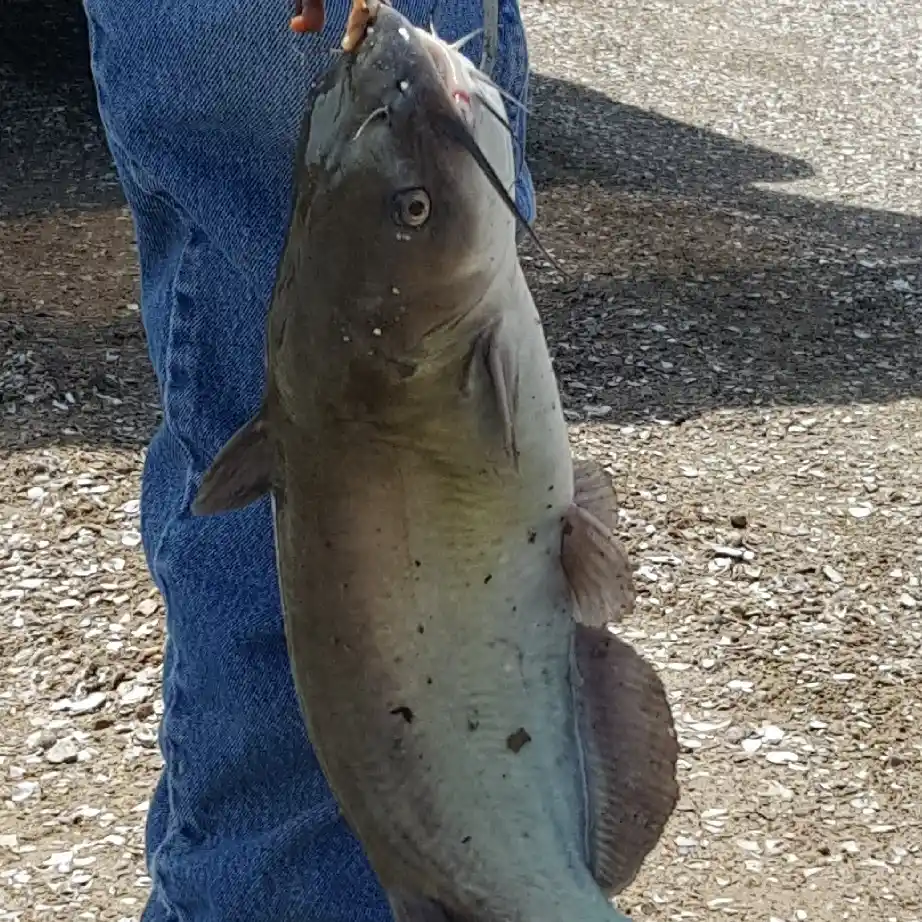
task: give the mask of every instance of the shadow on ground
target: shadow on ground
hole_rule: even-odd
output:
[[[590,274],[588,281],[565,283],[532,264],[535,295],[542,306],[569,409],[616,423],[651,416],[679,420],[720,407],[890,400],[920,395],[919,353],[922,223],[918,218],[839,206],[753,185],[795,181],[812,175],[810,164],[618,103],[592,89],[536,74],[529,151],[540,199],[540,229],[546,243],[573,268]],[[0,0],[0,345],[4,362],[0,384],[7,411],[0,448],[70,440],[142,445],[156,421],[156,397],[138,322],[131,231],[97,121],[80,4],[50,13],[38,0]]]
[[[837,403],[892,400],[922,394],[918,341],[922,320],[922,221],[919,217],[836,205],[754,185],[796,181],[812,176],[811,165],[618,103],[587,88],[538,75],[531,105],[541,118],[532,124],[530,147],[545,241],[571,265],[595,275],[590,284],[554,285],[542,274],[535,287],[548,323],[568,404],[577,409],[611,407],[612,421],[652,416],[680,420],[714,408],[752,405]]]

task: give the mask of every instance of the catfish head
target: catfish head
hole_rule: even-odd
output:
[[[452,324],[476,307],[497,274],[515,262],[516,208],[514,202],[515,161],[512,135],[499,92],[458,48],[417,27],[390,6],[367,0],[364,34],[321,79],[305,121],[297,162],[294,211],[277,288],[298,292],[299,303],[282,307],[288,321],[301,309],[307,323],[330,323],[351,343],[366,343],[389,352],[411,353],[433,331]],[[321,300],[330,317],[317,316]],[[276,300],[292,300],[278,289]]]

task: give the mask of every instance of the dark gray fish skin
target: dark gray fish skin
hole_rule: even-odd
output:
[[[514,181],[510,134],[468,95],[483,91],[498,111],[503,105],[448,46],[420,32],[392,8],[373,4],[372,28],[356,53],[342,56],[318,86],[299,149],[292,217],[267,326],[268,380],[263,411],[227,444],[204,479],[193,509],[200,514],[231,510],[271,492],[286,634],[295,682],[311,740],[337,799],[389,894],[398,922],[610,922],[622,917],[607,900],[631,881],[674,808],[676,747],[668,703],[654,670],[603,626],[632,608],[630,568],[613,534],[617,511],[610,485],[595,465],[573,461],[543,329],[516,256],[515,220],[470,154],[443,130],[447,118],[464,125],[485,153],[505,189]]]

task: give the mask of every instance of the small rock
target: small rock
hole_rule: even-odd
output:
[[[827,578],[832,582],[838,584],[844,582],[844,577],[840,572],[830,565],[825,565],[822,569],[822,571]]]
[[[65,738],[56,742],[45,754],[45,759],[52,764],[63,764],[76,762],[79,751],[76,742],[70,738]]]
[[[111,716],[105,715],[100,715],[94,719],[91,725],[91,730],[98,731],[111,727],[115,721]]]
[[[731,515],[730,520],[731,526],[738,529],[745,529],[748,525],[748,517],[744,514],[739,513]]]
[[[873,507],[868,504],[862,504],[849,507],[848,512],[853,518],[862,519],[869,517],[873,511]]]
[[[49,730],[45,729],[34,732],[27,737],[26,743],[29,750],[33,751],[37,749],[47,750],[54,746],[57,740],[56,734]]]
[[[675,843],[677,847],[685,849],[696,848],[700,844],[698,839],[694,837],[678,835],[675,839]]]
[[[139,704],[152,695],[152,688],[139,684],[140,685],[128,686],[120,691],[120,699],[122,704],[127,705],[135,705]]]
[[[793,799],[794,793],[791,789],[775,781],[769,781],[763,791],[761,792],[763,796],[788,801]]]
[[[144,616],[149,616],[154,614],[158,608],[158,601],[152,598],[142,599],[137,608],[138,613]]]
[[[74,855],[71,850],[66,852],[60,852],[52,853],[46,861],[46,865],[52,867],[57,872],[63,874],[70,873]]]
[[[154,706],[152,702],[148,701],[140,704],[137,708],[135,712],[138,719],[144,720],[153,715],[154,713]]]
[[[66,709],[71,713],[77,715],[83,715],[91,713],[99,709],[104,704],[107,699],[106,693],[97,691],[92,693],[81,699],[71,702]]]
[[[716,557],[725,557],[729,558],[742,559],[744,555],[743,549],[739,547],[732,547],[720,545],[716,545],[711,548]]]
[[[19,843],[18,838],[15,834],[4,834],[0,836],[0,849],[16,849]]]
[[[138,744],[145,748],[156,748],[158,740],[156,731],[147,726],[138,727],[134,732],[134,737]]]
[[[767,761],[773,764],[784,764],[793,763],[799,761],[799,756],[793,752],[782,750],[774,750],[766,753],[765,757]]]
[[[71,817],[71,822],[79,822],[86,819],[87,820],[94,819],[99,816],[102,811],[100,808],[91,807],[88,805],[83,805],[75,810]]]
[[[11,800],[15,803],[22,802],[31,797],[39,793],[39,787],[38,783],[30,781],[22,781],[14,785],[11,796]]]

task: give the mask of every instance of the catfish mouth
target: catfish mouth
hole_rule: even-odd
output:
[[[390,6],[388,0],[354,0],[342,45],[345,52],[354,54],[352,71],[354,79],[368,57],[382,58],[375,64],[399,72],[403,63],[408,76],[396,82],[402,93],[412,93],[414,89],[409,73],[413,70],[419,82],[427,84],[440,83],[455,114],[470,132],[474,128],[473,98],[479,96],[477,84],[471,69],[461,65],[454,54],[483,30],[478,30],[448,46],[436,36],[416,27]],[[424,53],[422,60],[432,67],[423,67],[428,73],[420,73],[420,52]]]

